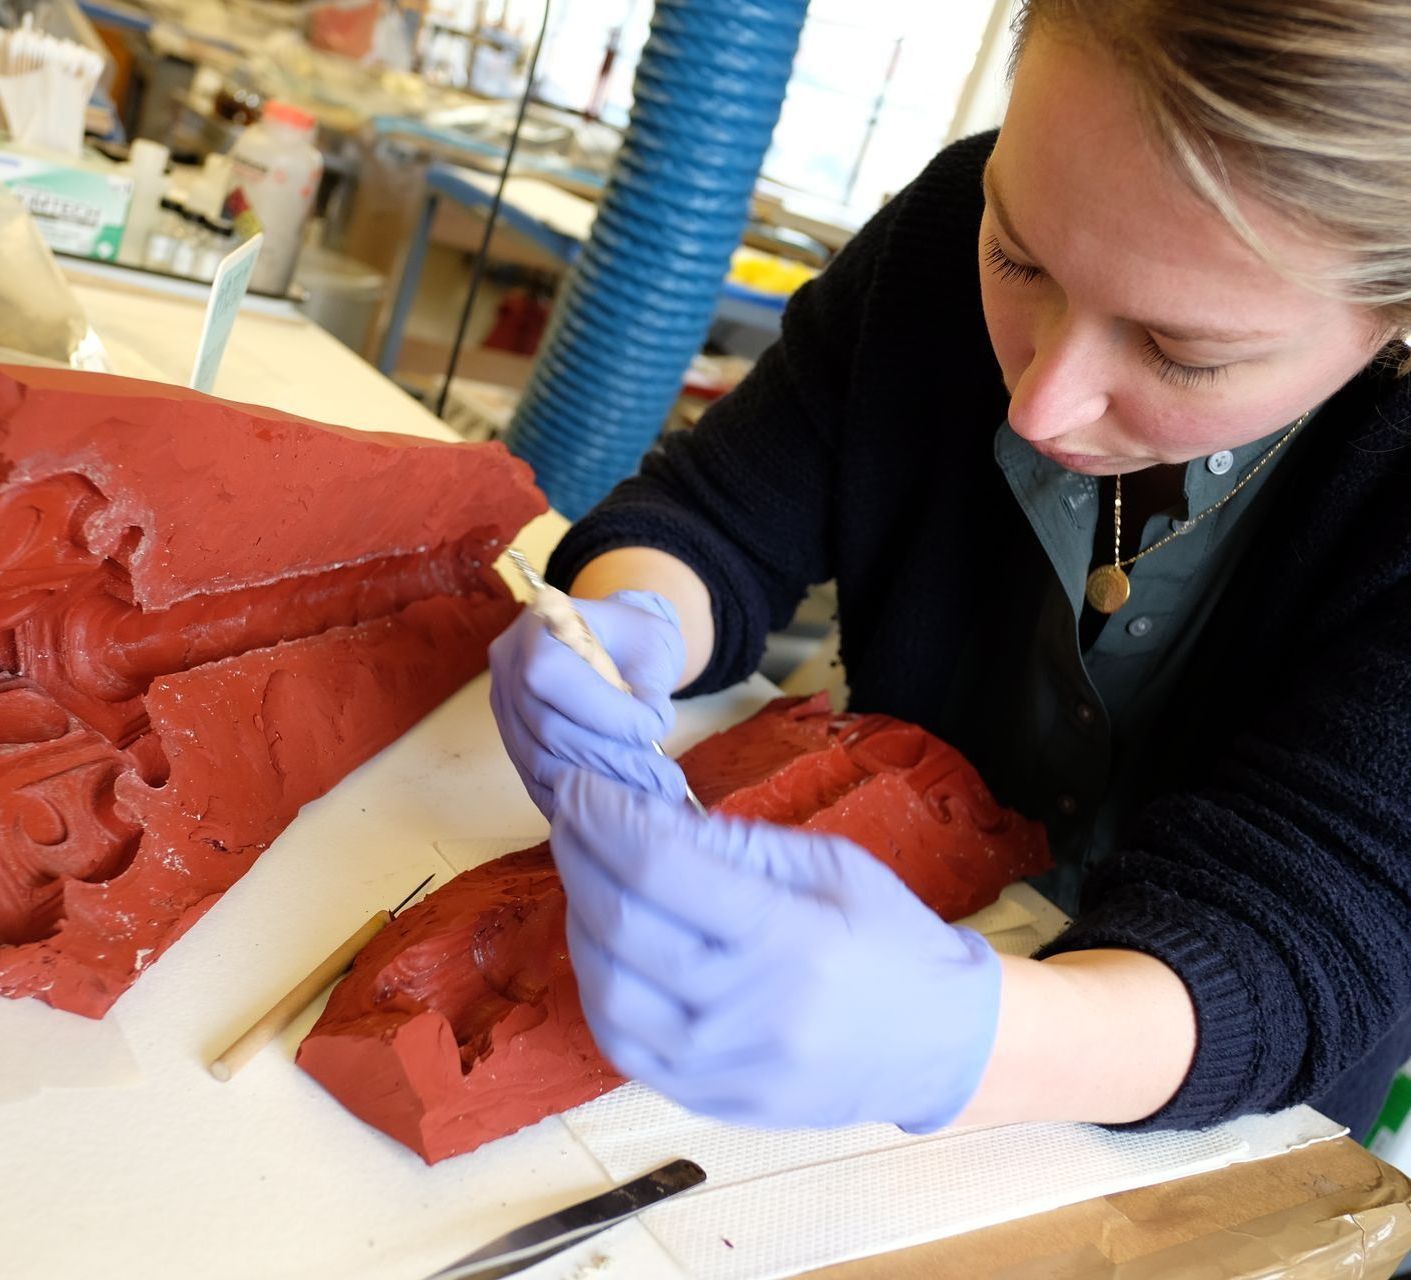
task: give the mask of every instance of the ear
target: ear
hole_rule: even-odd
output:
[[[1374,363],[1387,367],[1394,371],[1396,376],[1404,378],[1411,374],[1411,330],[1392,335],[1380,349]]]
[[[1411,371],[1411,329],[1397,329],[1390,326],[1382,326],[1372,332],[1373,352],[1373,362],[1379,365],[1390,365],[1403,373]]]

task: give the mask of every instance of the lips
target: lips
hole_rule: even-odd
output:
[[[125,379],[0,369],[0,995],[36,995],[59,1007],[97,1017],[237,879],[304,805],[393,739],[485,666],[485,649],[518,609],[491,565],[502,546],[545,505],[526,467],[496,445],[461,445],[345,430]]]
[[[1123,468],[1122,462],[1106,456],[1072,453],[1056,450],[1043,443],[1029,441],[1031,447],[1038,453],[1068,470],[1098,474],[1106,474]]]

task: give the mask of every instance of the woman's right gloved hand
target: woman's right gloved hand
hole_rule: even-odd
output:
[[[634,694],[625,694],[598,675],[587,662],[550,634],[539,618],[526,609],[490,647],[491,704],[504,744],[532,800],[546,817],[553,817],[555,782],[567,767],[588,769],[678,804],[684,801],[684,778],[675,763],[659,755],[650,744],[666,736],[675,720],[670,698],[685,666],[685,646],[674,607],[663,597],[649,591],[620,591],[602,600],[574,599],[574,604],[613,660]]]

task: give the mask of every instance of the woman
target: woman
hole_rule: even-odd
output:
[[[1306,1101],[1364,1133],[1411,1041],[1411,395],[1400,376],[1411,305],[1411,7],[1369,0],[1031,0],[1022,16],[1012,100],[1000,132],[950,146],[789,307],[780,343],[695,432],[672,437],[562,542],[549,571],[578,595],[640,700],[581,679],[573,657],[524,618],[496,645],[494,703],[510,754],[547,815],[570,903],[569,939],[591,1027],[615,1064],[695,1109],[765,1125],[887,1120],[912,1128],[1047,1118],[1185,1128]],[[680,776],[647,745],[669,727],[669,693],[714,690],[746,675],[809,583],[835,578],[852,707],[916,720],[969,755],[1001,800],[1047,823],[1059,867],[1043,888],[1077,917],[1041,960],[1000,959],[974,935],[941,924],[880,866],[845,841],[694,815],[680,804]]]

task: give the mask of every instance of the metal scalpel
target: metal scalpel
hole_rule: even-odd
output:
[[[705,1170],[690,1160],[676,1159],[639,1178],[510,1231],[433,1275],[427,1280],[491,1280],[517,1273],[568,1247],[628,1219],[640,1211],[706,1181]]]

